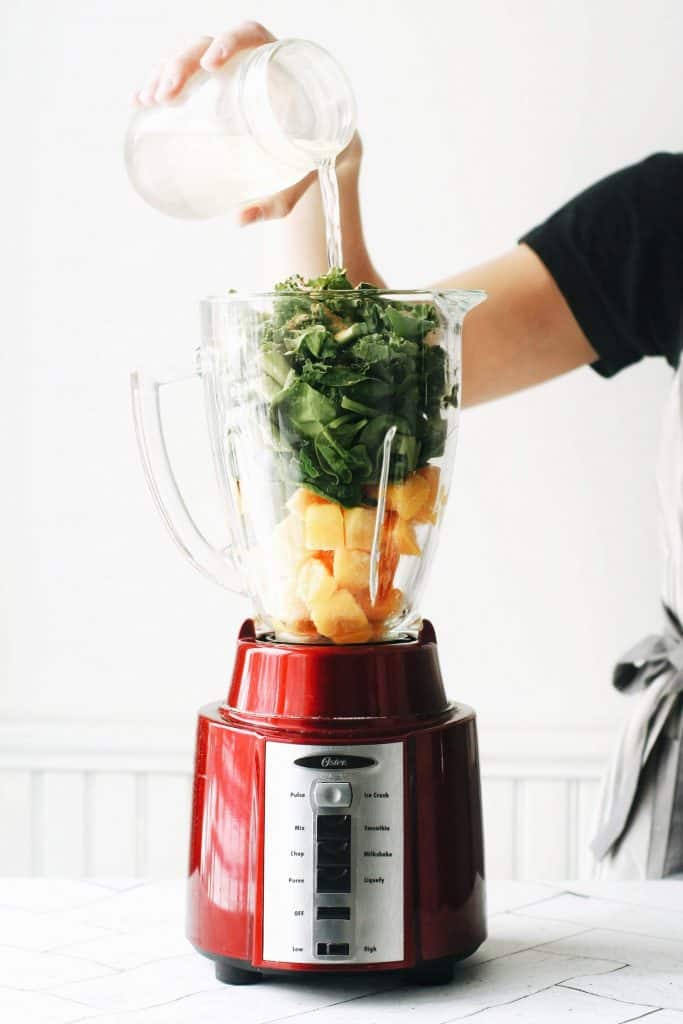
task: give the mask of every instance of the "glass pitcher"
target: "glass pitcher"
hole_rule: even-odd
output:
[[[258,634],[278,641],[341,644],[389,641],[416,634],[420,627],[419,598],[434,553],[448,493],[456,443],[460,397],[461,329],[466,312],[485,299],[483,291],[383,291],[365,286],[352,290],[306,289],[294,278],[292,288],[269,293],[211,297],[201,302],[201,340],[194,373],[201,377],[210,439],[226,533],[222,547],[208,542],[184,501],[170,461],[164,435],[161,395],[175,381],[131,376],[137,437],[148,481],[167,528],[194,565],[219,584],[249,596]]]
[[[140,110],[132,116],[125,140],[125,161],[130,180],[140,197],[157,209],[175,217],[204,218],[225,214],[234,206],[280,191],[302,179],[308,172],[334,159],[351,141],[355,126],[355,102],[346,75],[330,54],[312,42],[285,38],[238,54],[217,72],[197,72],[176,101]]]

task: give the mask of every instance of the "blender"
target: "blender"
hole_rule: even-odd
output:
[[[239,631],[227,698],[200,709],[197,727],[186,932],[196,949],[214,961],[217,978],[232,984],[250,983],[271,972],[327,973],[399,971],[424,984],[449,980],[456,961],[472,953],[486,936],[482,824],[475,712],[445,695],[434,627],[419,614],[420,595],[435,551],[452,474],[460,400],[460,340],[464,316],[486,296],[474,291],[401,292],[351,286],[339,270],[311,282],[294,278],[272,293],[216,296],[201,302],[201,343],[190,375],[201,378],[209,439],[226,537],[218,545],[208,539],[194,520],[173,469],[164,433],[164,394],[178,379],[131,378],[137,439],[152,494],[175,541],[198,569],[223,586],[247,595],[253,611]]]

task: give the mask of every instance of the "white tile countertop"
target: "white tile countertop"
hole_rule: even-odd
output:
[[[489,882],[489,938],[476,954],[458,966],[454,982],[442,987],[418,988],[385,978],[268,980],[248,987],[227,987],[215,981],[212,964],[194,952],[183,936],[184,882],[69,881],[0,879],[0,1021],[10,1024],[69,1024],[93,1020],[101,1024],[226,1024],[262,1024],[285,1020],[290,1024],[390,1024],[444,1024],[472,1017],[480,1024],[553,1024],[558,1020],[615,1024],[647,1018],[649,1024],[683,1024],[683,881],[635,883],[569,883],[559,886],[518,882]]]

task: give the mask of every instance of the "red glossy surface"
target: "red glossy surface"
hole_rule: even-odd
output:
[[[485,939],[484,859],[478,750],[475,717],[473,713],[467,721],[454,721],[436,729],[413,734],[408,741],[411,795],[410,802],[414,818],[414,859],[418,868],[414,881],[414,926],[419,939],[421,957],[428,960],[450,955],[455,951],[472,951]]]
[[[258,640],[254,637],[253,623],[247,619],[240,632],[227,704],[231,718],[257,723],[271,720],[274,726],[289,727],[289,720],[327,719],[326,728],[340,728],[349,720],[392,719],[396,722],[411,721],[416,717],[437,716],[447,712],[448,704],[441,676],[434,630],[429,622],[425,622],[418,640],[396,643],[342,646],[326,645],[291,645]]]
[[[250,677],[245,685],[233,674],[230,701],[240,700],[236,708],[214,705],[202,709],[198,723],[188,898],[188,937],[201,951],[262,967],[262,881],[265,742],[359,743],[401,740],[405,746],[405,962],[389,966],[410,966],[426,959],[468,954],[485,938],[482,829],[475,716],[471,708],[442,706],[435,698],[443,691],[433,635],[420,646],[431,648],[428,659],[411,661],[427,669],[415,678],[386,655],[386,645],[357,648],[349,660],[348,648],[324,648],[325,654],[302,669],[299,649],[295,650],[291,666],[283,667],[288,658],[278,644],[277,669],[256,680],[246,650],[237,659],[236,671],[245,670]],[[269,964],[265,966],[304,972],[348,971],[350,964]],[[361,719],[342,691],[345,682],[365,711],[372,706],[391,710],[388,716]],[[355,678],[342,670],[342,665],[351,666],[375,693],[360,694]],[[354,713],[342,721],[325,718],[333,705]],[[302,694],[283,694],[282,688],[296,689],[303,674]],[[354,971],[377,970],[381,964],[351,966]],[[415,703],[422,708],[423,718],[406,710]],[[396,645],[394,651],[404,651],[417,645]],[[315,664],[323,667],[316,685]],[[251,651],[258,641],[243,641]],[[397,693],[392,692],[392,680],[397,679]],[[359,664],[379,659],[380,665]]]

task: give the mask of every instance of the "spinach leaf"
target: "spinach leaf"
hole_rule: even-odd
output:
[[[315,437],[327,422],[336,416],[336,406],[321,393],[302,380],[295,380],[274,397],[271,402],[271,415],[275,415],[285,433],[290,435],[299,433],[302,437]]]
[[[444,452],[447,433],[447,406],[458,406],[458,396],[444,348],[424,340],[440,325],[436,308],[429,303],[401,303],[383,296],[374,285],[362,284],[353,289],[344,270],[338,269],[308,281],[296,275],[276,286],[277,297],[272,314],[261,321],[260,395],[266,404],[272,446],[288,479],[347,507],[372,503],[364,493],[365,485],[378,483],[387,429],[396,426],[390,464],[390,479],[397,483]]]

